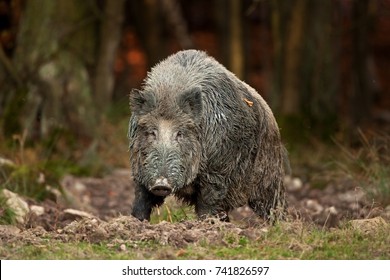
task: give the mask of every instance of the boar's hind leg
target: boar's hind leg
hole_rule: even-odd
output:
[[[148,191],[142,186],[137,186],[135,192],[135,196],[133,208],[131,214],[135,217],[142,221],[143,220],[150,220],[150,216],[151,214],[152,208],[156,206],[160,206],[164,201],[164,197],[155,196]]]
[[[285,216],[285,202],[284,198],[278,193],[271,193],[266,197],[260,195],[256,197],[252,197],[248,200],[248,204],[251,208],[257,215],[271,223],[273,223],[278,220],[283,220]]]
[[[251,198],[253,199],[249,199],[248,204],[253,211],[259,216],[265,220],[268,220],[270,211],[269,212],[269,207],[265,206],[263,202],[260,200],[255,199]]]

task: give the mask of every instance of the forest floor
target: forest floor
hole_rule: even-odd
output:
[[[29,200],[30,209],[43,208],[41,213],[29,212],[23,225],[0,225],[0,259],[7,259],[135,259],[198,259],[230,258],[313,259],[377,259],[390,259],[390,207],[375,207],[366,197],[363,191],[350,182],[339,184],[330,184],[322,189],[312,189],[309,184],[304,184],[297,178],[286,181],[289,206],[289,215],[287,221],[272,226],[268,225],[254,215],[248,207],[241,207],[230,214],[232,222],[226,223],[211,218],[203,221],[196,220],[194,212],[190,207],[181,205],[171,198],[159,209],[155,210],[151,222],[141,222],[129,215],[134,195],[134,186],[130,178],[130,171],[122,168],[103,178],[65,176],[61,182],[64,192],[52,200],[48,199],[39,203]]]

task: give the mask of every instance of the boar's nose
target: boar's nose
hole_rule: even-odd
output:
[[[156,180],[154,185],[152,186],[150,190],[154,195],[159,196],[167,196],[172,192],[172,188],[169,184],[167,179],[161,177]]]

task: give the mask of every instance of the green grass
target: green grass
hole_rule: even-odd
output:
[[[390,204],[390,136],[385,134],[383,135],[378,134],[368,135],[359,130],[360,139],[360,143],[359,147],[354,149],[348,148],[336,142],[341,152],[341,155],[336,165],[341,172],[340,176],[352,178],[358,186],[362,187],[372,201],[385,207]]]
[[[7,259],[305,259],[309,260],[328,259],[390,259],[390,237],[388,233],[389,227],[379,228],[375,233],[368,235],[362,233],[346,225],[339,229],[329,230],[324,230],[294,222],[290,223],[286,222],[272,227],[266,232],[252,241],[246,237],[233,234],[228,232],[220,243],[216,245],[205,240],[195,244],[191,244],[183,248],[179,248],[168,245],[162,245],[155,242],[140,242],[128,241],[123,243],[125,248],[121,250],[122,243],[110,243],[104,242],[97,244],[93,244],[86,242],[70,242],[64,243],[60,241],[47,239],[37,244],[3,244],[0,248],[0,259]]]
[[[180,204],[180,203],[171,197],[169,197],[163,205],[153,211],[151,217],[150,221],[153,225],[162,221],[173,222],[179,222],[185,220],[195,220],[197,219],[196,215],[194,211],[194,207]]]
[[[390,204],[390,136],[385,134],[380,134],[374,133],[367,135],[360,131],[360,138],[355,146],[351,147],[339,140],[333,139],[333,144],[325,143],[311,138],[311,142],[304,145],[298,144],[289,150],[289,155],[293,176],[299,177],[303,182],[308,182],[312,188],[322,189],[326,187],[330,184],[344,184],[348,182],[360,188],[367,194],[367,198],[377,206],[385,207]]]
[[[8,207],[6,203],[6,199],[1,191],[1,187],[0,189],[0,224],[15,224],[16,222],[16,215],[14,211],[9,207]]]

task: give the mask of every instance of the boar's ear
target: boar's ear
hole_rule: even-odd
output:
[[[188,90],[181,94],[178,98],[178,104],[179,106],[185,113],[190,115],[193,119],[198,120],[200,119],[202,111],[202,99],[201,88],[199,87],[195,87]]]
[[[135,89],[133,89],[130,94],[130,104],[131,112],[136,114],[139,115],[144,115],[152,111],[156,106],[156,99],[154,94],[149,92],[145,92]]]

